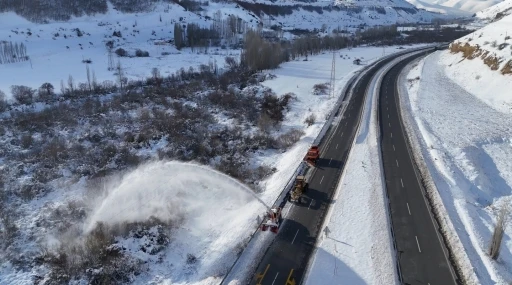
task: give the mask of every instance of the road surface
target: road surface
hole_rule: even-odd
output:
[[[410,62],[419,56],[414,56],[397,64],[386,73],[383,79],[380,91],[379,112],[379,120],[381,132],[381,148],[387,189],[390,205],[393,232],[397,247],[403,284],[432,284],[440,284],[444,285],[457,284],[457,278],[447,257],[448,255],[426,199],[425,194],[413,161],[399,113],[399,100],[397,92],[397,79],[402,69]]]

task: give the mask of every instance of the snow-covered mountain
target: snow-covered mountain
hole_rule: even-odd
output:
[[[463,15],[472,14],[480,11],[490,7],[501,2],[503,0],[407,0],[419,8],[423,8],[429,11],[432,11],[442,13],[458,15]]]
[[[270,21],[274,20],[273,24],[292,28],[305,29],[319,28],[323,25],[332,26],[382,25],[400,23],[423,22],[429,22],[433,19],[440,17],[440,15],[422,10],[404,0],[392,0],[379,1],[371,0],[299,1],[295,0],[285,1],[258,0],[254,1],[239,0],[217,1],[196,1],[192,0],[180,1],[161,0],[157,1],[136,1],[138,5],[130,5],[126,3],[135,1],[103,0],[96,0],[86,6],[83,2],[75,1],[48,1],[42,0],[39,6],[24,6],[16,2],[0,4],[0,12],[15,12],[30,20],[42,22],[49,20],[66,21],[73,17],[88,15],[95,15],[107,13],[109,5],[124,13],[147,12],[158,6],[164,5],[172,9],[171,7],[181,5],[188,11],[199,15],[210,16],[218,10],[245,18],[244,16],[254,17],[256,21],[266,18]]]

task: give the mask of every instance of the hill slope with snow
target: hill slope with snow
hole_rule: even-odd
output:
[[[507,15],[512,14],[512,0],[504,0],[504,1],[492,6],[477,13],[476,12],[476,17],[480,19],[497,20],[501,19],[503,16]]]
[[[488,8],[499,3],[504,0],[407,0],[419,8],[423,8],[430,11],[449,14],[460,15],[469,15],[480,11]]]
[[[507,15],[500,20],[492,23],[481,29],[454,42],[450,46],[450,50],[453,55],[442,57],[442,62],[446,67],[447,74],[457,83],[473,94],[477,95],[480,99],[494,108],[503,112],[512,113],[512,97],[509,92],[512,87],[512,43],[510,26],[512,28],[512,15]]]

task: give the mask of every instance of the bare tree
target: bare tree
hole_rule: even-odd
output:
[[[14,85],[12,86],[11,87],[11,94],[12,92],[14,98],[21,104],[32,104],[35,91],[35,90],[27,86],[18,85]]]
[[[489,248],[489,255],[492,259],[496,260],[498,258],[500,251],[505,228],[506,228],[508,221],[510,217],[511,207],[512,209],[510,202],[506,202],[501,205],[498,211],[498,216],[496,224],[493,233],[491,241]]]

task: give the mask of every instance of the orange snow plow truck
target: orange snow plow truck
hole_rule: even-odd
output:
[[[320,155],[320,151],[318,146],[314,145],[312,146],[311,146],[306,155],[304,158],[304,161],[309,165],[313,167],[315,167]]]

